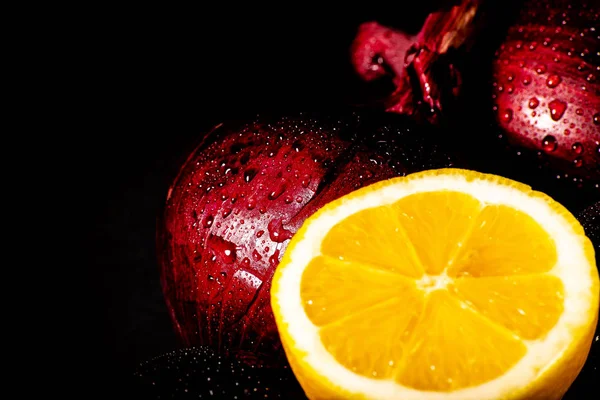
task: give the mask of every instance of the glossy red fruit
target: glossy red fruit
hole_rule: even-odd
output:
[[[497,123],[514,149],[525,148],[539,151],[552,167],[568,178],[573,177],[596,181],[600,179],[600,29],[600,5],[596,2],[586,2],[535,0],[525,2],[517,21],[511,26],[493,61],[493,97]]]
[[[163,291],[178,336],[185,347],[205,345],[221,353],[233,353],[237,356],[272,365],[286,363],[270,306],[269,290],[272,276],[289,240],[306,218],[324,204],[362,186],[387,178],[425,169],[456,165],[455,161],[443,152],[434,133],[417,127],[398,115],[378,114],[373,118],[355,114],[349,117],[318,117],[303,114],[289,117],[262,117],[250,122],[220,124],[189,156],[169,190],[163,215],[158,226],[158,250]]]

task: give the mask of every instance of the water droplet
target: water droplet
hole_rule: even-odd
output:
[[[523,85],[527,86],[528,85],[531,83],[531,77],[529,76],[525,76],[522,81]]]
[[[222,213],[222,217],[225,218],[231,214],[232,210],[231,208],[228,208],[224,209]]]
[[[579,108],[576,109],[576,114],[580,116],[583,115],[583,109]]]
[[[259,261],[263,258],[262,257],[256,249],[254,249],[252,253],[252,256],[255,261]]]
[[[593,122],[595,125],[599,125],[600,123],[600,113],[595,113],[593,116]]]
[[[291,196],[286,196],[284,200],[285,203],[288,204],[292,203],[293,199]]]
[[[218,258],[224,263],[229,264],[235,262],[236,258],[236,248],[235,244],[220,237],[212,234],[208,236],[207,242],[208,246],[213,250]]]
[[[555,99],[548,104],[550,111],[551,118],[555,121],[558,121],[563,115],[566,110],[567,106],[567,104],[561,100]]]
[[[545,73],[547,69],[545,65],[543,64],[541,64],[536,67],[536,73],[539,74],[543,74]]]
[[[501,115],[501,121],[507,123],[511,121],[513,116],[513,111],[510,109],[506,109]]]
[[[269,236],[272,241],[279,243],[291,238],[293,235],[293,233],[283,227],[282,219],[274,219],[269,222],[268,226]]]
[[[507,92],[510,94],[512,94],[514,91],[514,86],[511,84],[507,84],[506,87]]]
[[[575,142],[572,146],[572,150],[575,154],[579,155],[582,154],[583,150],[583,146],[581,143],[577,142]]]
[[[254,178],[258,171],[254,168],[250,168],[244,171],[244,178],[245,182],[250,182]]]
[[[214,281],[214,277],[213,276],[209,274],[207,277],[208,281]]]
[[[554,88],[558,86],[561,82],[561,80],[560,76],[559,76],[555,74],[548,76],[548,77],[546,81],[546,85],[550,88]]]
[[[578,157],[579,158],[575,158],[573,162],[574,166],[578,168],[582,166],[583,165],[583,161],[582,159]]]
[[[297,203],[301,203],[303,200],[301,196],[297,196],[296,199],[295,199]]]
[[[567,136],[569,136],[571,132],[569,129],[565,129],[564,131],[564,135]]]
[[[260,239],[261,235],[262,237],[265,231],[263,230],[259,230],[261,231],[258,231],[256,235],[258,239],[259,237]]]
[[[244,257],[244,259],[242,261],[242,265],[247,268],[248,267],[250,266],[250,259],[248,257]]]
[[[311,179],[310,175],[306,174],[305,174],[302,179],[301,183],[304,188],[307,188],[309,185]]]
[[[211,215],[207,215],[203,220],[203,222],[202,223],[204,228],[209,228],[212,226],[214,219],[215,218]]]
[[[276,249],[274,253],[274,254],[269,257],[269,264],[273,267],[274,267],[278,264],[279,260],[280,250],[278,249]]]
[[[596,80],[596,76],[592,74],[589,74],[586,78],[587,81],[591,83],[595,82]]]
[[[246,207],[249,210],[253,210],[256,206],[256,200],[253,198],[249,198],[247,202]]]
[[[282,184],[279,186],[274,190],[269,193],[268,198],[270,200],[274,200],[276,199],[283,194],[286,189],[286,185]]]
[[[557,147],[557,142],[555,137],[550,135],[547,135],[542,141],[542,149],[546,152],[553,152]]]
[[[534,110],[531,114],[532,117],[535,117],[537,114],[536,110],[535,112]]]
[[[532,97],[529,101],[528,105],[530,109],[534,109],[539,105],[539,101],[536,97]]]
[[[296,152],[300,152],[304,147],[304,145],[300,142],[297,139],[292,145],[292,146]]]

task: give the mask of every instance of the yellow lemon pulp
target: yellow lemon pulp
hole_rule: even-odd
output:
[[[381,379],[393,379],[402,385],[421,390],[453,390],[483,383],[502,374],[527,353],[523,340],[540,338],[553,327],[564,309],[561,280],[548,273],[557,261],[555,246],[549,235],[529,216],[508,206],[484,206],[471,195],[445,190],[410,195],[390,205],[376,207],[360,211],[341,221],[330,230],[321,244],[321,255],[313,259],[302,275],[301,294],[306,314],[319,329],[321,341],[338,362],[358,374]],[[480,342],[463,340],[479,336]]]
[[[587,355],[597,320],[599,296],[598,273],[594,264],[593,249],[576,220],[562,207],[537,191],[505,178],[456,169],[423,172],[366,187],[329,204],[308,219],[290,243],[274,277],[271,294],[274,314],[286,353],[296,375],[310,398],[390,398],[431,399],[560,398],[578,373]]]

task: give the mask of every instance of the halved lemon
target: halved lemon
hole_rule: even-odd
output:
[[[587,357],[598,319],[599,281],[592,244],[575,218],[563,207],[544,194],[507,178],[460,169],[442,169],[423,172],[372,184],[328,204],[311,216],[293,237],[275,273],[272,284],[271,301],[280,336],[292,368],[309,399],[356,398],[387,399],[560,399],[578,374]]]

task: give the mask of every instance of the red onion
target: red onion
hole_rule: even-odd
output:
[[[164,213],[158,227],[158,250],[164,295],[179,338],[185,347],[205,345],[217,351],[271,365],[281,365],[285,360],[270,307],[269,292],[271,278],[289,240],[305,219],[324,204],[362,186],[387,178],[425,169],[456,165],[439,147],[440,138],[400,117],[382,113],[372,118],[357,114],[343,118],[302,115],[286,117],[261,118],[243,123],[228,123],[218,126],[188,158],[169,190]]]
[[[421,103],[435,110],[454,109],[446,114],[451,120],[460,122],[457,128],[462,129],[481,113],[480,107],[487,104],[488,98],[472,96],[459,106],[458,95],[463,86],[479,87],[478,95],[491,96],[490,124],[485,125],[478,135],[499,135],[506,139],[512,154],[529,153],[535,159],[529,168],[539,167],[551,171],[552,179],[573,181],[580,186],[585,185],[597,194],[600,177],[600,36],[598,23],[600,8],[598,2],[531,0],[519,4],[515,18],[501,18],[482,6],[493,2],[480,3],[466,0],[453,7],[431,14],[409,50],[404,40],[388,40],[384,38],[408,38],[402,33],[370,22],[361,28],[353,44],[354,64],[360,76],[368,80],[384,71],[393,74],[397,89],[387,100],[386,111],[412,115]],[[467,50],[477,38],[479,47],[496,45],[491,35],[480,38],[481,25],[506,19],[505,35],[495,54],[491,50],[490,57],[482,57],[482,51],[468,60],[473,64],[470,69],[457,67],[458,57],[450,58],[450,50],[444,51],[444,37],[454,37],[453,48]],[[447,72],[446,77],[434,74],[436,68]],[[461,53],[464,60],[472,55],[465,51]],[[490,69],[489,78],[483,73],[473,74]],[[373,57],[370,66],[365,52]],[[420,48],[412,60],[409,54]],[[456,34],[457,27],[462,27],[462,35]],[[516,5],[508,1],[506,8]],[[375,64],[377,74],[371,73]],[[357,56],[363,63],[356,63]]]
[[[600,180],[600,24],[600,7],[592,2],[555,1],[551,5],[547,0],[527,1],[515,24],[511,26],[493,61],[493,96],[498,123],[512,145],[517,148],[524,147],[545,153],[556,169],[561,171],[564,179],[574,175],[580,179]]]

